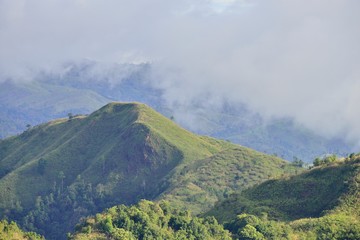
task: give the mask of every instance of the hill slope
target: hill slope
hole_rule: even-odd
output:
[[[282,179],[267,181],[257,186],[248,189],[218,204],[205,215],[215,216],[221,222],[228,222],[226,227],[236,235],[247,229],[243,228],[248,224],[254,227],[259,233],[270,239],[278,239],[270,237],[269,233],[275,229],[281,235],[287,236],[286,239],[359,239],[360,235],[360,156],[344,159],[325,166],[320,166],[296,176]],[[274,229],[270,231],[265,226]],[[253,216],[245,214],[253,214]]]
[[[190,206],[195,213],[206,211],[218,200],[232,192],[280,175],[297,171],[297,168],[276,157],[266,155],[231,143],[193,134],[181,128],[173,122],[143,104],[135,103],[111,103],[88,116],[78,116],[71,119],[60,119],[31,128],[19,136],[0,141],[0,214],[19,219],[27,229],[35,230],[52,239],[57,239],[72,227],[80,218],[120,203],[131,204],[142,198],[153,199],[170,199],[177,207],[184,208]],[[47,225],[48,221],[52,221],[53,225]]]
[[[197,214],[205,211],[209,209],[218,201],[227,197],[234,192],[242,190],[271,178],[277,178],[285,174],[293,174],[303,171],[303,169],[295,167],[281,159],[258,152],[248,148],[237,146],[231,146],[233,147],[217,153],[210,157],[195,161],[185,165],[180,165],[173,174],[168,176],[165,180],[169,182],[169,187],[157,199],[165,199],[175,206],[188,209]],[[183,205],[190,202],[190,205]]]

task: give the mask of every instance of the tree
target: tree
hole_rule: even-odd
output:
[[[263,234],[257,231],[256,228],[251,225],[247,224],[245,227],[240,230],[239,229],[238,235],[240,239],[249,240],[265,240]]]
[[[119,240],[135,240],[135,238],[132,233],[121,228],[118,228],[114,229],[112,234],[114,238],[114,239]]]
[[[61,193],[63,191],[64,183],[64,181],[65,175],[63,171],[60,171],[58,175],[59,180],[60,178],[61,184]]]
[[[304,166],[304,162],[300,159],[295,156],[294,155],[292,165],[300,167],[303,167]]]
[[[70,122],[74,117],[72,113],[68,113],[68,118]]]
[[[323,161],[326,165],[327,164],[334,162],[337,160],[337,156],[334,154],[331,155],[326,157],[323,159]]]
[[[316,166],[320,166],[322,164],[322,160],[318,157],[314,159],[316,160],[313,161],[313,165]]]

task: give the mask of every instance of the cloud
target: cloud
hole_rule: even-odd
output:
[[[64,0],[36,1],[16,0],[0,0],[0,77],[23,78],[40,69],[52,69],[67,61],[88,59],[103,62],[152,62],[154,84],[164,90],[164,99],[173,106],[191,106],[194,101],[213,106],[225,101],[244,102],[251,108],[269,117],[290,117],[324,135],[337,136],[342,134],[352,141],[360,141],[360,109],[357,105],[360,101],[360,39],[359,16],[360,2],[356,1],[317,0],[313,2],[277,0],[260,1],[230,0],[184,0],[174,1],[156,0],[152,1],[138,0],[130,1]]]

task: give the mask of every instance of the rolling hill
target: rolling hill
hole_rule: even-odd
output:
[[[339,159],[332,163],[323,164],[301,174],[285,178],[267,181],[243,191],[243,192],[232,196],[224,201],[217,204],[211,211],[207,212],[204,216],[215,216],[221,223],[225,223],[226,228],[233,232],[235,237],[240,237],[250,229],[254,230],[252,234],[264,237],[266,239],[359,239],[360,235],[360,155],[353,155],[345,159]]]
[[[34,230],[52,239],[60,239],[65,237],[65,233],[70,230],[80,218],[101,211],[107,207],[119,204],[132,204],[143,198],[155,200],[167,199],[178,208],[183,209],[190,207],[194,213],[200,213],[210,209],[215,202],[226,197],[231,193],[261,182],[267,179],[297,172],[302,170],[274,156],[266,155],[238,145],[208,137],[196,135],[180,127],[175,123],[144,104],[136,103],[110,103],[89,115],[56,120],[30,128],[21,135],[0,140],[0,211],[2,217],[7,216],[18,221],[27,229]]]

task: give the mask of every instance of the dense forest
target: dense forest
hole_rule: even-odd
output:
[[[231,240],[230,233],[223,228],[223,226],[218,223],[214,217],[208,217],[204,218],[192,217],[189,211],[175,209],[170,206],[168,202],[161,201],[158,203],[142,200],[138,204],[129,207],[122,205],[110,208],[105,212],[98,214],[94,217],[86,219],[76,226],[76,234],[69,235],[69,239],[79,240],[86,239],[164,239],[193,239],[204,239]]]

